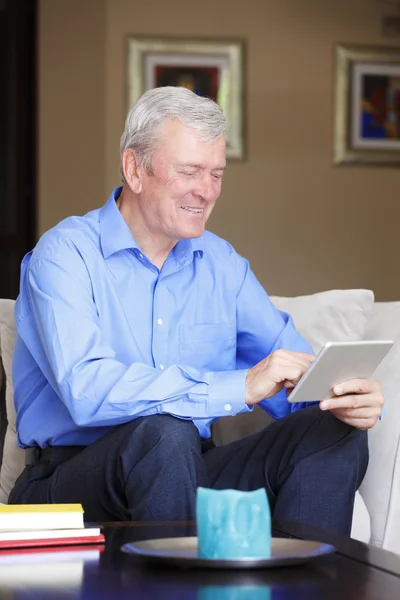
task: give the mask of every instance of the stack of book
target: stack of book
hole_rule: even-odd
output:
[[[0,549],[23,548],[42,546],[55,546],[93,544],[102,544],[106,540],[99,527],[89,527],[84,525],[84,512],[81,504],[47,504],[45,505],[0,505]]]

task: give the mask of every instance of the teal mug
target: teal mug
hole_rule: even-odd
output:
[[[271,549],[271,518],[270,509],[266,492],[264,488],[249,492],[230,489],[226,490],[217,490],[199,487],[197,491],[196,508],[196,517],[198,544],[198,554],[200,558],[228,560],[242,558],[255,558],[264,559],[270,557]]]

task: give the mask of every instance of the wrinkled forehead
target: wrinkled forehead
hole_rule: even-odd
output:
[[[178,120],[166,119],[157,129],[156,133],[154,158],[157,156],[162,159],[167,157],[171,160],[181,162],[198,162],[203,160],[222,163],[223,167],[225,163],[225,157],[226,143],[223,135],[213,142],[203,141],[198,132]]]

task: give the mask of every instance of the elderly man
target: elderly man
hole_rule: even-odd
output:
[[[294,386],[313,360],[312,349],[296,331],[291,318],[274,307],[245,260],[226,242],[204,228],[219,195],[225,166],[225,119],[218,105],[183,88],[163,87],[145,93],[129,113],[121,142],[121,187],[115,188],[105,206],[82,217],[70,217],[43,235],[34,250],[24,258],[15,315],[18,334],[14,359],[15,398],[19,444],[26,449],[27,465],[10,496],[11,503],[82,502],[87,519],[94,521],[127,520],[181,520],[194,518],[196,486],[250,490],[265,486],[275,518],[295,520],[346,533],[350,532],[354,495],[363,478],[368,463],[367,434],[380,415],[383,401],[379,385],[372,381],[352,381],[342,385],[337,397],[320,405],[290,405],[285,392]],[[220,417],[250,411],[256,403],[277,419],[263,432],[220,448],[210,440],[210,424]]]

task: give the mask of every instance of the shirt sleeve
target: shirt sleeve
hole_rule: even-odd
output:
[[[268,295],[251,270],[247,261],[237,255],[238,267],[242,283],[238,293],[237,304],[237,325],[238,329],[237,368],[241,370],[250,368],[275,351],[281,349],[314,354],[312,347],[297,331],[290,315],[280,311],[274,306]],[[301,408],[316,403],[288,403],[285,388],[274,396],[260,402],[259,405],[274,418],[281,418]]]
[[[114,425],[124,423],[135,417],[159,413],[166,413],[183,418],[214,418],[226,415],[229,406],[229,415],[250,410],[245,403],[245,386],[246,370],[223,372],[200,371],[186,365],[174,365],[162,371],[143,363],[123,364],[102,334],[101,323],[92,294],[90,278],[83,260],[76,250],[71,250],[62,262],[48,258],[31,259],[22,269],[23,285],[28,304],[24,313],[33,315],[32,326],[19,327],[23,331],[30,330],[23,340],[50,384],[64,403],[76,424],[80,426]]]

